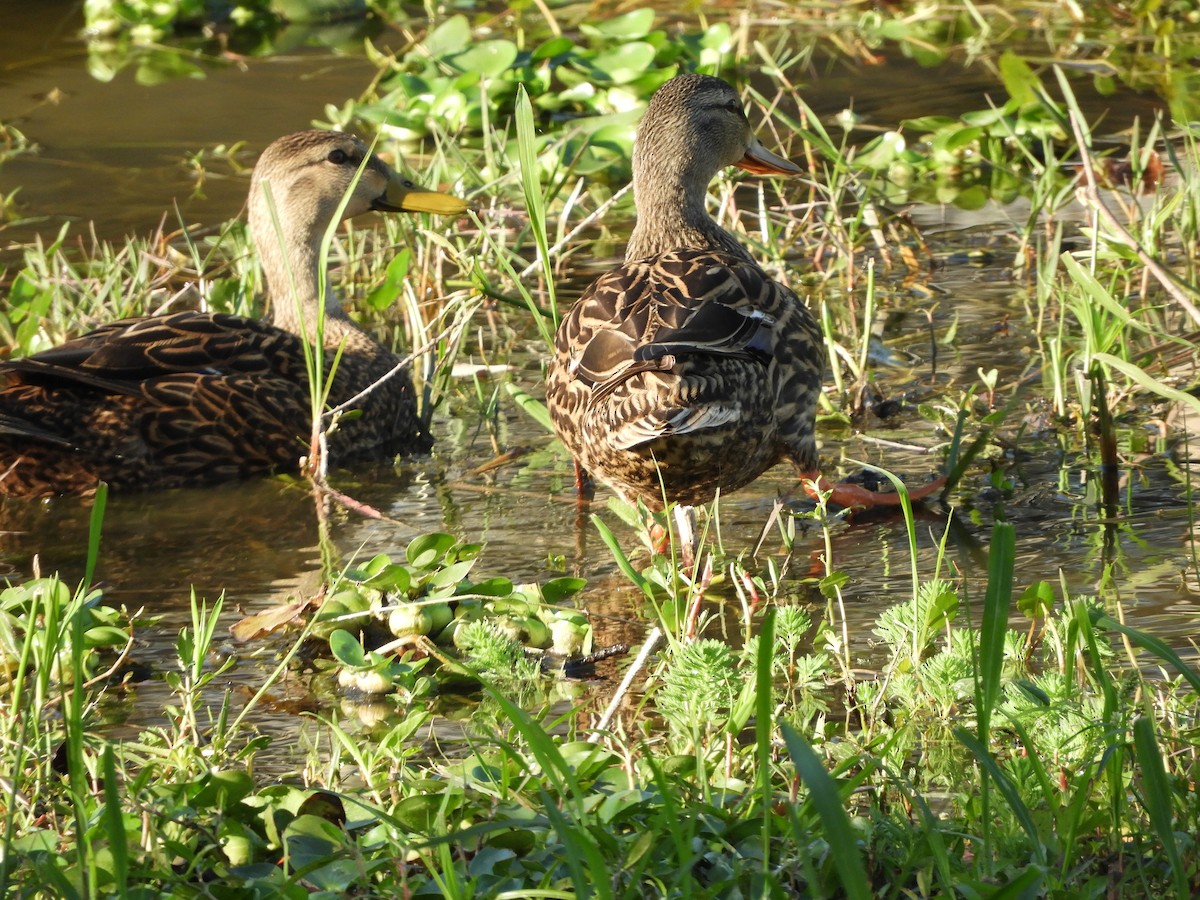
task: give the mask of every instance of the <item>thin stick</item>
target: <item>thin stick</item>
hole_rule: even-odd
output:
[[[1074,110],[1069,110],[1069,118],[1082,160],[1085,184],[1076,190],[1077,198],[1081,204],[1100,217],[1122,243],[1133,249],[1146,268],[1196,324],[1200,324],[1200,310],[1191,300],[1178,280],[1150,254],[1101,201],[1096,181],[1090,153],[1086,144],[1083,127]]]
[[[548,248],[548,255],[553,257],[582,230],[604,214],[614,203],[632,189],[632,184],[627,184],[602,203],[591,213],[580,221],[578,225],[552,246]],[[528,276],[541,265],[540,260],[535,260],[519,273],[519,277],[524,278]]]
[[[322,417],[327,419],[356,406],[358,402],[367,396],[381,385],[411,365],[415,359],[434,348],[442,339],[465,327],[467,322],[455,322],[448,326],[424,344],[412,351],[396,363],[394,367],[366,388],[346,400],[337,406],[325,411]]]
[[[660,627],[656,625],[649,634],[633,664],[625,675],[592,733],[588,738],[589,742],[596,743],[600,740],[602,732],[606,731],[615,715],[618,707],[630,689],[633,682],[637,675],[644,666],[662,638],[663,633]]]

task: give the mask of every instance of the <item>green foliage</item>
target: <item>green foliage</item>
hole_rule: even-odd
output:
[[[420,535],[408,543],[401,561],[381,553],[361,565],[349,567],[335,580],[311,622],[310,634],[327,644],[331,664],[336,664],[339,687],[362,695],[395,694],[406,704],[430,696],[442,681],[458,687],[465,675],[533,687],[543,679],[539,658],[548,653],[561,660],[576,658],[591,652],[592,632],[586,615],[565,604],[585,586],[582,579],[564,576],[537,583],[515,584],[505,577],[469,578],[483,545],[459,541],[445,532]],[[431,656],[414,657],[414,648],[427,652],[433,643],[444,666],[422,673]]]
[[[198,31],[204,26],[224,21],[240,28],[271,26],[278,20],[275,9],[284,6],[276,0],[230,0],[223,2],[208,0],[87,0],[84,4],[85,34],[92,40],[126,35],[135,43],[149,44],[160,41],[178,32]],[[290,4],[298,13],[304,5],[311,8],[340,6],[344,9],[362,8],[361,3],[354,0],[310,0]]]
[[[575,38],[556,33],[528,46],[523,39],[481,37],[465,15],[454,15],[436,25],[418,44],[399,56],[376,54],[381,76],[372,96],[326,112],[333,124],[375,128],[400,141],[416,141],[442,130],[464,137],[478,135],[486,123],[506,123],[514,113],[520,88],[527,92],[540,125],[571,119],[572,139],[561,149],[561,159],[580,175],[596,174],[627,158],[637,118],[654,89],[674,75],[683,64],[716,72],[725,63],[733,42],[729,27],[723,23],[675,38],[655,26],[655,11],[644,8],[593,23],[582,23]]]
[[[671,663],[663,673],[661,686],[656,696],[656,706],[669,722],[673,733],[688,738],[695,737],[698,746],[711,739],[712,734],[723,730],[741,690],[742,681],[737,672],[738,658],[726,642],[712,639],[702,639],[698,641],[680,644],[672,654]]]
[[[594,870],[617,872],[608,896],[867,893],[885,883],[928,894],[1003,881],[1067,894],[1101,882],[1118,891],[1139,883],[1182,891],[1197,851],[1178,826],[1200,813],[1186,784],[1195,749],[1190,725],[1180,729],[1180,713],[1195,707],[1200,677],[1160,641],[1108,619],[1085,602],[1028,604],[1042,621],[1038,650],[1009,632],[991,726],[981,737],[967,727],[977,711],[980,640],[961,621],[962,600],[953,584],[935,581],[918,604],[900,602],[876,623],[888,662],[884,678],[860,677],[851,687],[854,715],[837,723],[796,716],[798,697],[832,680],[829,656],[804,657],[813,622],[803,609],[784,605],[744,651],[710,638],[673,643],[651,698],[670,728],[647,744],[617,749],[575,739],[573,716],[563,724],[534,717],[511,699],[501,671],[520,664],[521,656],[491,656],[490,697],[503,717],[493,730],[481,722],[465,756],[424,761],[415,742],[430,720],[420,709],[365,738],[332,719],[324,724],[337,747],[323,775],[310,768],[309,787],[257,783],[244,768],[266,744],[237,733],[224,716],[197,716],[200,693],[218,685],[227,664],[210,663],[219,606],[193,602],[192,623],[180,633],[178,675],[168,676],[170,725],[122,745],[94,737],[74,744],[75,765],[96,773],[98,792],[84,779],[37,779],[28,763],[11,766],[17,791],[36,791],[38,811],[8,806],[0,882],[7,891],[48,885],[68,896],[88,878],[92,896],[153,884],[168,895],[185,895],[215,881],[241,897],[315,890],[369,896],[447,892],[488,895],[542,889],[586,893]],[[354,589],[422,595],[463,587],[479,548],[433,533],[410,541],[401,561],[377,557],[345,575]],[[1114,681],[1112,640],[1122,634],[1184,674],[1168,691],[1151,691],[1136,668]],[[6,755],[42,744],[40,706],[3,706]],[[519,591],[501,578],[473,583],[474,595],[509,600]],[[337,657],[369,664],[357,640],[339,631]],[[542,600],[559,600],[579,589],[578,583],[549,581],[541,589]],[[92,704],[75,704],[66,730],[85,735]],[[361,788],[342,781],[341,761],[353,762]],[[76,671],[87,651],[77,641],[66,654]],[[1134,847],[1119,842],[1128,833],[1144,835]],[[940,814],[932,816],[926,798],[937,796]],[[104,822],[103,834],[74,822]],[[986,842],[963,842],[962,834],[986,835]]]
[[[73,660],[78,660],[82,675],[89,680],[101,674],[103,669],[116,661],[120,651],[132,641],[132,624],[127,612],[103,604],[100,589],[76,595],[57,578],[41,578],[0,590],[0,694],[10,695],[25,666],[32,665],[41,678],[48,678],[52,683],[71,684],[74,680]]]

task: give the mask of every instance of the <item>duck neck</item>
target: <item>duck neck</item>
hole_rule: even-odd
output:
[[[316,340],[316,324],[320,309],[320,293],[324,264],[320,246],[324,229],[313,223],[278,220],[279,228],[270,220],[261,223],[252,212],[250,222],[264,273],[272,323],[281,329]],[[343,335],[348,331],[358,331],[328,285],[325,296],[326,345],[330,335]]]
[[[634,190],[637,220],[626,249],[626,260],[631,261],[681,248],[717,250],[733,254],[747,260],[752,259],[732,234],[720,227],[708,212],[706,206],[708,185],[714,176],[711,172],[698,172],[689,167],[680,168],[681,160],[656,160],[635,152],[634,165]]]

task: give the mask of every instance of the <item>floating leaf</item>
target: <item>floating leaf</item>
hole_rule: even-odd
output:
[[[448,19],[427,35],[419,48],[415,49],[410,55],[415,54],[424,59],[433,58],[440,58],[463,51],[470,45],[472,36],[470,26],[466,17],[462,15],[455,15]]]
[[[392,814],[400,825],[410,832],[425,835],[432,833],[439,821],[440,816],[444,814],[448,799],[448,795],[441,793],[429,793],[427,794],[416,794],[408,797],[396,804]]]
[[[874,169],[887,169],[905,150],[906,142],[902,134],[896,131],[889,131],[870,141],[853,159],[856,166]]]
[[[446,57],[445,61],[462,71],[474,73],[487,77],[498,77],[512,67],[518,56],[518,50],[513,42],[505,40],[491,40],[480,42],[459,53]]]
[[[428,581],[429,587],[434,587],[456,585],[464,579],[475,563],[476,559],[468,559],[451,564],[433,574]]]
[[[406,566],[395,564],[389,564],[369,579],[371,587],[384,591],[391,591],[401,593],[409,591],[412,581],[412,574]]]
[[[646,36],[653,27],[655,12],[653,8],[645,7],[608,19],[594,22],[581,22],[579,31],[588,36],[627,41]]]
[[[414,566],[420,568],[432,568],[456,543],[455,538],[449,534],[437,532],[418,536],[411,541],[406,549],[406,559]]]
[[[578,577],[565,576],[549,580],[542,585],[541,590],[542,599],[547,603],[556,604],[576,594],[586,586],[586,580]]]
[[[600,53],[593,57],[588,67],[590,75],[602,78],[614,84],[622,84],[630,82],[638,78],[653,64],[656,54],[655,48],[649,43],[634,41]]]
[[[192,807],[197,809],[226,812],[232,809],[255,788],[254,781],[246,772],[238,770],[216,770],[207,774],[194,784],[189,799]]]
[[[279,605],[260,613],[247,616],[230,627],[231,636],[237,643],[261,638],[293,623],[310,608],[310,600],[299,600]]]
[[[979,127],[961,127],[945,131],[943,135],[934,141],[934,148],[948,152],[955,152],[970,146],[979,140],[983,135],[983,129]]]
[[[534,61],[541,62],[567,53],[575,47],[575,43],[567,37],[559,36],[546,41],[535,49],[532,55]]]
[[[332,791],[314,790],[312,794],[302,802],[297,815],[312,815],[341,826],[346,823],[347,817],[344,805],[340,797]]]
[[[513,583],[510,579],[503,577],[494,577],[471,586],[471,593],[494,597],[504,597],[510,595],[513,591]]]
[[[336,659],[344,665],[354,668],[367,667],[370,663],[358,638],[347,631],[339,629],[333,632],[329,638],[330,651]]]

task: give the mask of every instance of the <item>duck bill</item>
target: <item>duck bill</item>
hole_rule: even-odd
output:
[[[388,212],[421,212],[445,215],[452,215],[461,213],[469,207],[465,200],[451,195],[418,187],[398,176],[390,179],[386,191],[371,204],[374,210]]]
[[[800,167],[790,161],[775,154],[763,147],[756,137],[752,137],[751,141],[743,158],[734,163],[735,166],[752,173],[762,175],[793,175],[798,174],[802,171]]]

